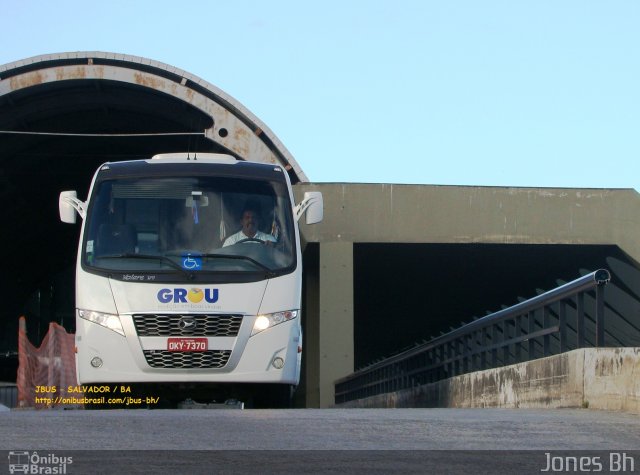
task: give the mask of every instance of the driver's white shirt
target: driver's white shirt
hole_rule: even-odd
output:
[[[240,241],[247,239],[258,239],[262,241],[267,241],[276,242],[276,239],[270,234],[265,233],[258,230],[255,235],[251,238],[245,234],[242,230],[227,238],[224,242],[223,247],[235,244]]]

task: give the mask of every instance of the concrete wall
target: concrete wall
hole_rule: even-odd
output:
[[[440,243],[615,244],[640,263],[640,213],[640,195],[634,189],[585,189],[488,187],[375,184],[299,184],[294,187],[297,199],[301,198],[304,191],[322,191],[325,204],[325,220],[318,225],[302,226],[303,235],[308,242],[351,242]]]
[[[352,372],[354,367],[354,355],[353,344],[354,340],[353,301],[353,255],[352,244],[348,242],[332,242],[320,244],[319,316],[318,331],[319,353],[312,356],[318,360],[319,398],[319,407],[327,407],[334,403],[334,381]]]
[[[588,348],[510,366],[471,373],[407,390],[372,397],[339,405],[345,407],[395,408],[402,407],[448,407],[461,408],[484,407],[521,408],[576,408],[583,407],[640,413],[640,348]]]

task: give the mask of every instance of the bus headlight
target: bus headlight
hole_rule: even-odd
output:
[[[251,335],[254,335],[265,330],[281,323],[295,319],[298,315],[298,310],[290,310],[268,314],[263,314],[256,317]]]
[[[125,335],[119,316],[115,315],[109,314],[93,311],[88,310],[78,309],[78,315],[82,318],[88,321],[95,323],[111,330],[125,337]]]

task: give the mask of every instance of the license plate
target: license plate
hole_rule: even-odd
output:
[[[208,338],[168,338],[167,343],[167,350],[171,352],[193,352],[206,351],[208,348]]]

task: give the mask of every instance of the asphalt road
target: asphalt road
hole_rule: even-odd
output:
[[[65,473],[82,473],[90,465],[93,473],[116,473],[113,457],[129,471],[141,473],[181,472],[186,468],[195,473],[248,473],[393,473],[460,473],[473,465],[475,473],[525,473],[539,473],[548,463],[545,456],[565,468],[566,456],[590,459],[592,469],[607,460],[611,452],[628,454],[636,472],[640,472],[640,415],[588,410],[462,409],[370,409],[224,410],[182,409],[178,410],[108,410],[104,411],[62,410],[16,410],[0,412],[0,451],[36,451],[40,454],[55,453],[75,453],[76,461]],[[444,464],[434,471],[434,457]],[[212,460],[225,465],[213,471]]]

